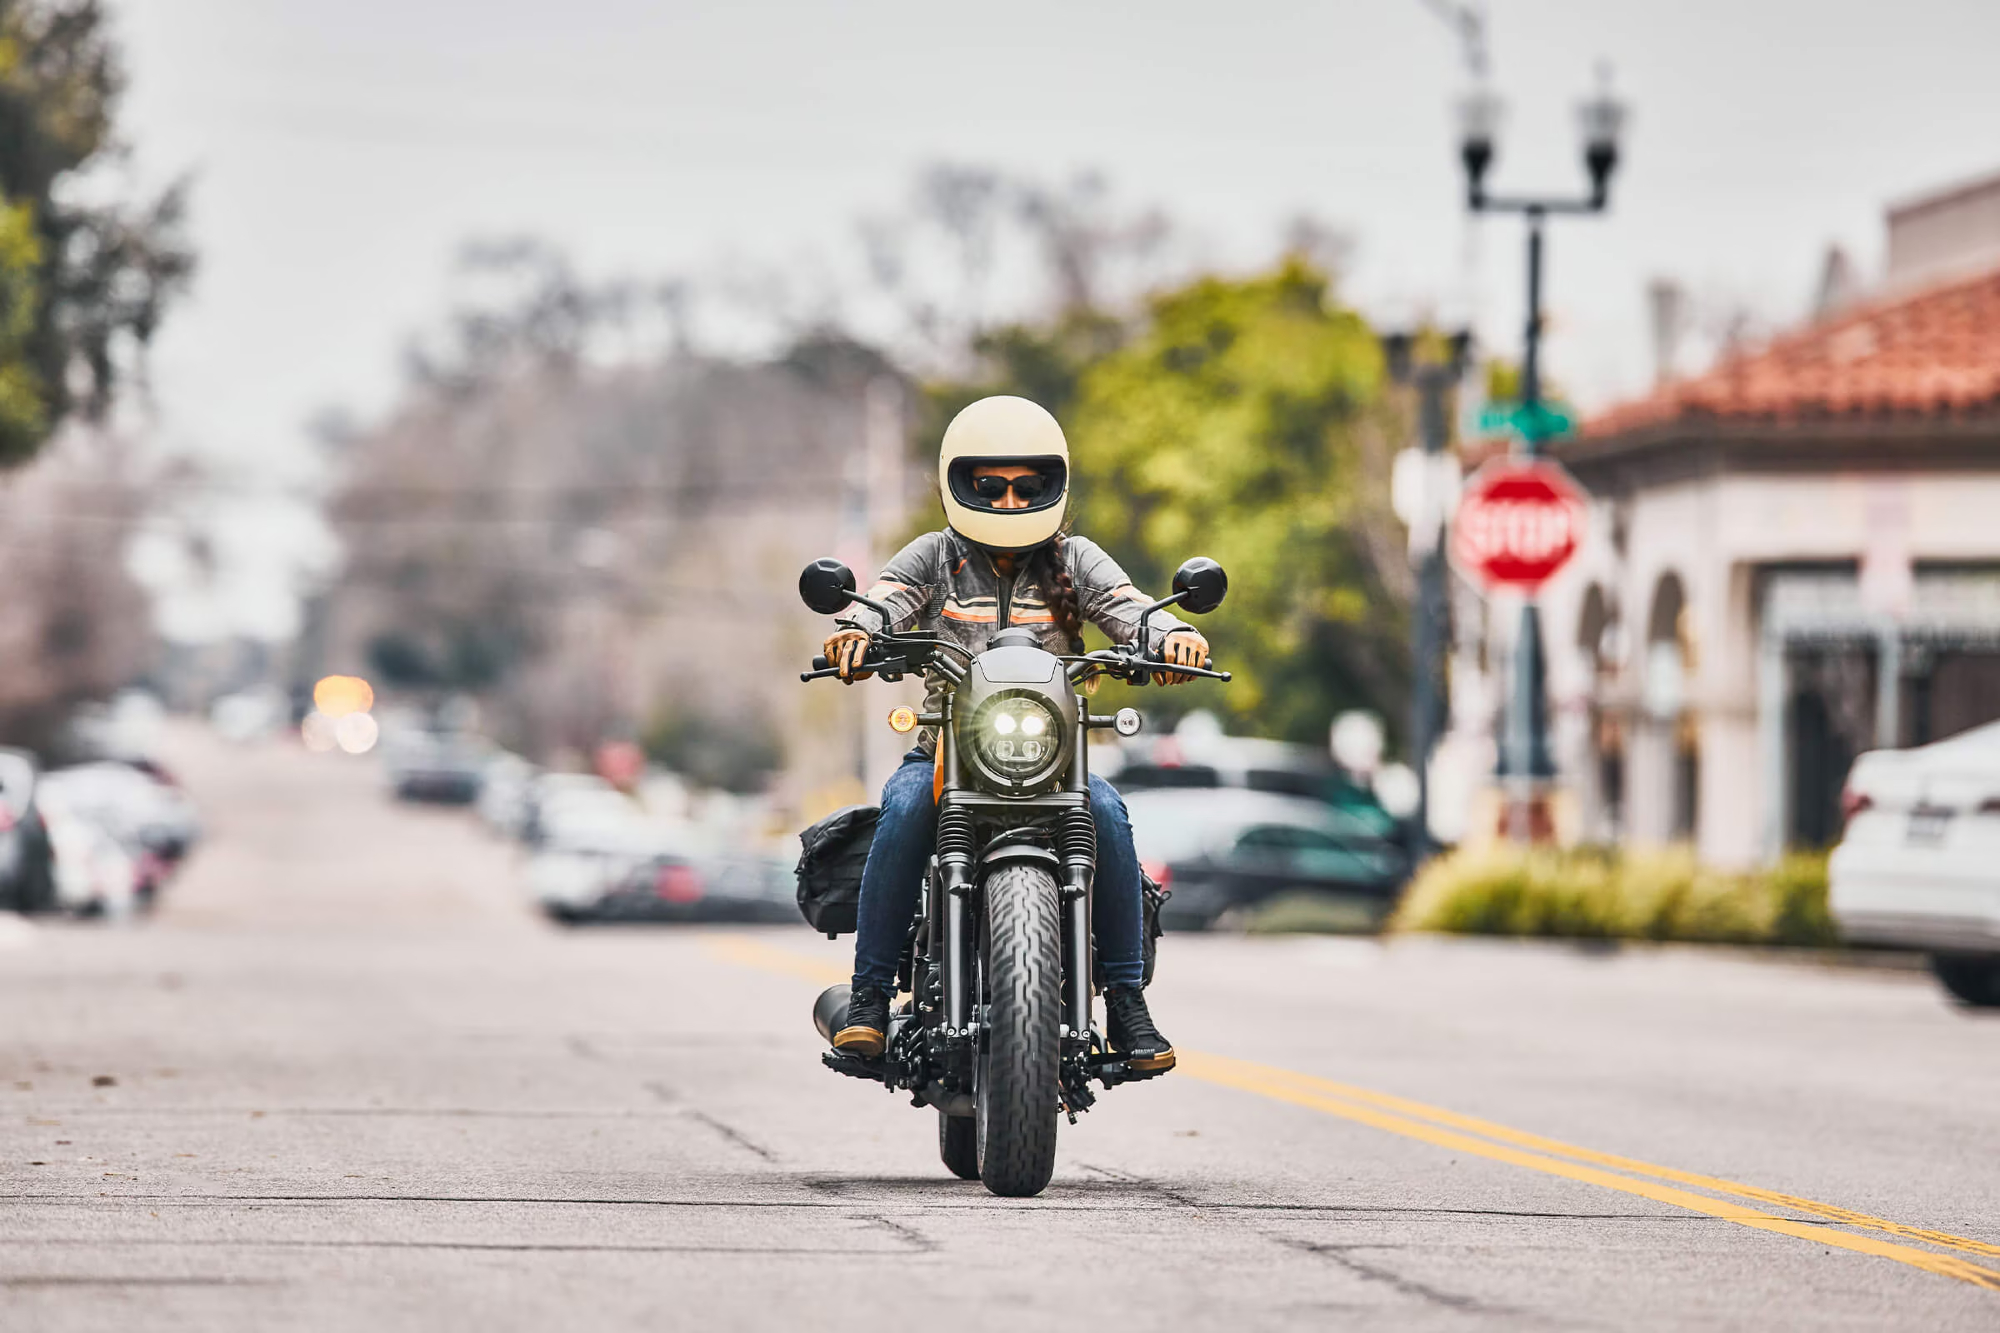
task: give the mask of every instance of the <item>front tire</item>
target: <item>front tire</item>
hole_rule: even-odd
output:
[[[1044,1189],[1053,1175],[1059,1110],[1060,1019],[1062,1009],[1058,891],[1054,879],[1042,868],[1009,864],[998,869],[985,884],[987,1010],[977,1071],[976,1116],[979,1176],[994,1195],[1029,1197]]]
[[[939,1149],[941,1161],[957,1177],[964,1180],[980,1179],[977,1144],[977,1125],[974,1116],[950,1116],[940,1109],[938,1113],[939,1127]]]
[[[1930,959],[1931,970],[1944,989],[1964,1005],[1977,1008],[2000,1008],[2000,956],[1933,954]]]

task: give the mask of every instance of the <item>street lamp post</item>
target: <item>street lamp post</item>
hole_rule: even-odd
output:
[[[1556,428],[1556,418],[1543,404],[1540,359],[1545,221],[1552,215],[1602,213],[1608,205],[1610,180],[1619,158],[1618,142],[1626,115],[1625,106],[1610,95],[1607,78],[1599,93],[1577,108],[1590,194],[1583,198],[1492,195],[1486,191],[1486,175],[1494,159],[1502,106],[1490,89],[1477,89],[1461,103],[1461,158],[1467,177],[1467,206],[1472,213],[1519,213],[1527,222],[1527,311],[1520,383],[1520,405],[1515,417],[1523,456],[1533,457]],[[1535,792],[1556,774],[1548,735],[1545,662],[1537,601],[1531,596],[1524,601],[1515,643],[1513,674],[1501,737],[1499,773],[1507,799],[1507,831],[1516,840],[1526,841],[1536,835]]]

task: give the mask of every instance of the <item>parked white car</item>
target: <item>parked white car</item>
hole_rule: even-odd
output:
[[[1948,992],[1969,1006],[2000,1007],[2000,722],[1928,746],[1863,754],[1851,770],[1844,799],[1848,815],[1845,832],[1830,865],[1830,907],[1845,937],[1856,942],[1908,947],[1929,952],[1934,973]]]
[[[529,780],[518,827],[518,836],[531,845],[537,845],[545,839],[552,823],[561,818],[560,808],[566,804],[576,807],[586,807],[593,803],[620,802],[627,808],[632,808],[631,801],[602,778],[592,774],[561,772],[544,772]]]
[[[647,817],[623,796],[571,793],[552,810],[541,841],[526,865],[526,886],[535,903],[554,920],[573,921],[585,918],[637,868],[660,856],[688,852],[698,839],[689,827]]]
[[[59,797],[44,801],[44,813],[55,860],[56,901],[61,908],[74,914],[123,920],[142,906],[149,887],[147,853],[127,845],[97,820],[67,807]]]
[[[536,768],[530,761],[518,755],[503,751],[496,754],[486,762],[476,809],[481,818],[489,827],[509,837],[519,837],[524,831],[531,809]]]
[[[50,771],[43,778],[44,799],[59,800],[66,809],[95,821],[129,847],[150,851],[170,864],[178,861],[200,837],[200,823],[191,799],[163,771],[126,762],[100,761]]]

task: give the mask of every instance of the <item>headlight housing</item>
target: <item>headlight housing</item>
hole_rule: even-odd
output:
[[[961,732],[961,743],[967,743],[979,768],[1015,789],[1038,784],[1059,768],[1066,742],[1063,720],[1055,708],[1033,691],[1007,691],[985,699],[971,714]]]

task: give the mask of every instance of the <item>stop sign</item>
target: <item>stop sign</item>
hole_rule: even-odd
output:
[[[1584,533],[1584,494],[1561,467],[1549,461],[1507,458],[1487,463],[1467,482],[1452,527],[1450,551],[1457,568],[1490,591],[1500,589],[1532,593],[1564,567],[1577,551]]]

